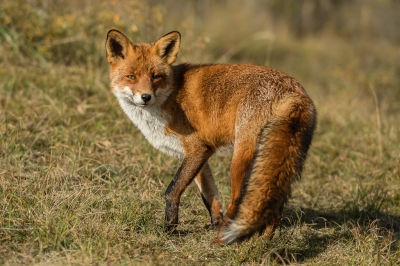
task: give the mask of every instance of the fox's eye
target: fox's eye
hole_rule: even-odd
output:
[[[133,75],[127,75],[126,77],[129,79],[135,80],[137,78]]]
[[[162,78],[162,75],[153,74],[152,76],[152,80],[157,80]]]

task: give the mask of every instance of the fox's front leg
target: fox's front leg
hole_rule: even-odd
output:
[[[185,154],[183,161],[181,165],[167,189],[165,195],[166,204],[165,219],[165,231],[171,233],[176,229],[178,222],[178,214],[179,208],[180,198],[182,194],[185,190],[202,168],[204,164],[213,153],[213,150],[206,146],[195,147],[189,150],[193,151]]]
[[[218,192],[210,167],[207,162],[206,162],[200,172],[196,175],[195,181],[199,189],[201,196],[206,207],[211,217],[211,221],[210,228],[218,228],[222,224],[223,220],[223,212],[219,198]]]

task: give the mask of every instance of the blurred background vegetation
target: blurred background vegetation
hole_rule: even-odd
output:
[[[283,262],[318,264],[393,265],[400,263],[400,115],[400,0],[187,0],[183,1],[163,0],[101,0],[93,1],[71,0],[0,0],[0,264],[18,265],[22,263],[67,264],[106,264],[131,261],[163,264],[173,259],[183,264],[212,261],[217,264],[251,264]],[[182,43],[177,62],[210,63],[250,63],[278,68],[297,78],[315,102],[319,116],[319,124],[301,181],[296,183],[279,232],[272,242],[255,239],[239,246],[223,247],[210,247],[209,242],[216,234],[200,228],[208,219],[197,192],[189,189],[182,203],[180,228],[190,228],[187,238],[172,238],[163,234],[163,192],[180,163],[155,151],[122,113],[110,91],[104,45],[107,32],[113,28],[122,31],[133,41],[152,41],[175,29],[182,33]],[[229,155],[223,154],[210,161],[225,205],[229,200]]]
[[[113,27],[124,32],[134,40],[153,40],[172,30],[178,30],[183,34],[185,51],[201,58],[205,55],[218,57],[236,46],[241,39],[252,37],[255,41],[260,39],[269,41],[290,36],[300,40],[309,36],[342,38],[348,41],[361,41],[369,43],[389,42],[398,45],[400,41],[400,2],[395,0],[328,0],[324,1],[312,0],[291,0],[282,2],[278,0],[251,0],[247,1],[209,0],[166,1],[156,0],[143,1],[103,0],[93,2],[74,0],[14,0],[2,0],[0,15],[1,39],[9,44],[2,49],[11,49],[22,52],[21,56],[31,56],[55,62],[70,63],[82,63],[87,55],[104,55],[102,44],[106,32]],[[247,55],[242,50],[235,60],[239,60]]]

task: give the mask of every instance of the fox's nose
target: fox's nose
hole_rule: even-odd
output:
[[[152,96],[149,94],[142,94],[141,97],[145,104],[146,103],[150,101]]]

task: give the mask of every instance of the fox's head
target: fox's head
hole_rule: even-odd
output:
[[[107,35],[106,45],[107,59],[110,64],[110,73],[111,87],[115,95],[122,100],[131,101],[134,105],[145,107],[156,103],[161,104],[168,96],[170,92],[170,87],[173,79],[171,65],[176,59],[180,45],[180,33],[176,31],[171,32],[157,40],[155,43],[131,43],[128,38],[117,30],[110,30]]]

